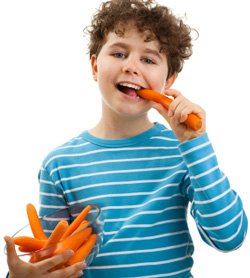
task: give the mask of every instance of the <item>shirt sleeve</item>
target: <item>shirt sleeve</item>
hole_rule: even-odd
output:
[[[191,214],[195,221],[199,232],[203,240],[211,246],[222,251],[230,251],[236,249],[241,246],[246,235],[248,223],[246,215],[244,211],[241,199],[231,187],[228,179],[224,173],[220,170],[215,153],[207,134],[180,144],[179,148],[188,169],[188,174],[185,178],[184,183],[184,193],[191,203]]]
[[[76,206],[75,209],[71,206],[69,206],[68,202],[65,196],[64,191],[62,184],[54,182],[52,177],[47,169],[41,168],[38,175],[40,187],[40,208],[39,212],[40,216],[44,216],[42,223],[43,228],[47,236],[51,234],[54,229],[59,221],[63,219],[68,221],[70,223],[74,220],[75,214],[80,212],[79,210],[82,206]],[[102,236],[101,229],[96,227],[95,233],[98,233],[98,238],[97,243],[94,247],[90,254],[86,259],[86,263],[90,264],[97,255],[102,242]],[[94,227],[94,222],[92,226]]]
[[[49,235],[54,229],[56,225],[60,220],[64,219],[70,222],[71,217],[69,212],[67,208],[68,208],[67,201],[63,192],[63,187],[59,184],[55,184],[47,169],[41,168],[38,175],[39,183],[40,205],[39,216],[46,216],[44,221],[42,221],[42,225],[47,235]]]

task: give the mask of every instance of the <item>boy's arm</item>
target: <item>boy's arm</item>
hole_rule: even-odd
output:
[[[47,215],[52,213],[54,214],[56,211],[64,209],[63,214],[61,212],[58,216],[58,221],[53,221],[47,222],[49,223],[49,227],[43,227],[46,233],[49,235],[55,227],[59,220],[63,218],[64,219],[68,221],[70,220],[70,216],[68,212],[65,208],[69,207],[68,206],[64,196],[63,189],[60,184],[55,184],[48,170],[44,168],[41,168],[38,176],[40,188],[40,206],[39,215],[42,216]],[[55,219],[57,216],[53,215],[52,219],[56,220]],[[43,222],[43,226],[45,225]]]
[[[248,225],[246,216],[242,204],[241,200],[237,193],[231,189],[228,179],[219,168],[216,156],[212,146],[208,138],[207,133],[196,138],[180,144],[179,147],[189,171],[189,175],[184,179],[184,192],[192,204],[191,213],[196,222],[200,234],[204,241],[214,247],[224,251],[229,251],[238,248],[242,243],[245,237]]]
[[[239,196],[231,189],[227,177],[220,171],[214,151],[206,133],[206,117],[204,109],[185,98],[179,91],[165,87],[165,94],[174,98],[167,111],[161,104],[155,103],[152,105],[169,123],[176,137],[182,142],[179,146],[181,152],[188,169],[189,174],[184,181],[184,193],[192,203],[191,213],[195,220],[200,233],[204,241],[210,245],[221,250],[228,251],[238,248],[242,243],[245,237],[247,229],[247,219]],[[183,124],[190,113],[194,113],[200,117],[202,121],[202,127],[197,131],[192,130]]]

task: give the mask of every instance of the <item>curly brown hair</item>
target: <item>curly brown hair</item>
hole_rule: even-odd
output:
[[[176,17],[168,7],[159,5],[153,0],[111,0],[102,3],[99,9],[94,15],[91,24],[83,30],[90,35],[90,41],[88,47],[90,58],[94,53],[97,57],[105,41],[106,37],[109,32],[116,32],[117,35],[122,36],[126,30],[126,26],[129,21],[133,21],[140,32],[149,31],[150,36],[147,36],[146,41],[157,39],[159,42],[161,47],[160,51],[166,54],[167,58],[169,71],[168,76],[169,77],[180,72],[183,68],[184,60],[188,59],[192,54],[192,44],[191,31],[193,30],[188,25],[184,24],[182,19]]]

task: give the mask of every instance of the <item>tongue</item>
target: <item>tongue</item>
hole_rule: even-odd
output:
[[[130,96],[135,96],[133,97],[137,96],[136,91],[134,89],[126,87],[124,87],[122,91],[124,91],[122,92]]]

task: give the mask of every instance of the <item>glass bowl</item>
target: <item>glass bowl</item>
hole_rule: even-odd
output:
[[[39,218],[46,236],[49,237],[50,234],[61,220],[66,220],[69,224],[72,223],[77,216],[87,205],[91,205],[91,209],[87,215],[85,219],[87,222],[82,228],[75,233],[48,246],[35,251],[29,252],[24,252],[19,250],[19,246],[15,244],[17,254],[22,260],[31,262],[35,262],[43,260],[52,256],[59,253],[58,251],[60,246],[68,239],[80,233],[88,227],[92,227],[92,234],[97,234],[97,239],[94,246],[88,255],[84,260],[86,266],[90,265],[92,261],[99,252],[103,239],[102,235],[103,227],[103,222],[102,217],[101,210],[99,206],[95,204],[77,204],[63,209],[57,210],[53,212]],[[21,236],[25,236],[34,237],[30,228],[30,224],[27,224],[15,233],[12,238]],[[5,255],[6,253],[6,245],[5,247]]]

